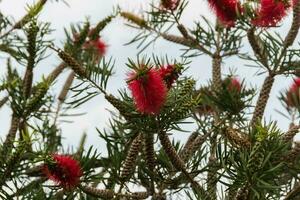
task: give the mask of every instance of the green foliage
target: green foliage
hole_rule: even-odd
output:
[[[300,189],[298,182],[300,170],[300,143],[293,144],[292,140],[299,128],[297,121],[299,117],[299,108],[289,108],[285,91],[280,96],[291,120],[291,129],[285,133],[277,127],[275,122],[261,123],[266,104],[270,95],[273,77],[281,75],[299,74],[299,47],[291,44],[298,33],[292,27],[289,34],[296,34],[286,39],[274,29],[257,29],[245,18],[239,18],[235,27],[225,27],[218,22],[214,24],[204,17],[196,20],[193,27],[187,28],[181,22],[188,5],[188,0],[180,1],[175,10],[163,8],[156,2],[141,16],[118,9],[94,25],[86,18],[82,23],[74,23],[65,29],[65,40],[60,48],[55,46],[51,38],[52,24],[40,21],[38,16],[47,1],[41,0],[34,5],[28,7],[28,13],[16,23],[12,23],[9,18],[0,13],[0,50],[7,58],[7,72],[0,80],[0,92],[4,100],[0,105],[9,107],[12,114],[11,125],[9,131],[0,144],[0,199],[144,199],[148,197],[154,199],[172,199],[176,197],[183,199],[221,199],[246,200],[275,199],[295,197]],[[125,18],[130,27],[138,29],[138,33],[127,45],[137,43],[138,55],[160,38],[184,46],[180,59],[169,59],[169,54],[162,58],[155,55],[135,60],[129,58],[126,64],[131,70],[139,70],[138,76],[144,76],[149,68],[160,70],[170,65],[174,66],[176,80],[167,90],[166,100],[157,114],[147,114],[139,112],[133,97],[124,86],[120,87],[117,94],[111,94],[108,90],[111,78],[114,74],[115,58],[106,56],[88,47],[101,39],[102,32],[117,15]],[[89,134],[84,132],[77,148],[66,148],[63,144],[64,133],[60,123],[68,121],[63,117],[74,117],[83,114],[71,112],[100,94],[113,107],[108,125],[104,130],[96,129],[99,135],[99,139],[105,142],[105,151],[84,145]],[[268,73],[271,83],[259,92],[252,88],[247,87],[245,81],[234,89],[231,81],[234,74],[223,78],[223,65],[228,57],[241,58],[258,68],[258,73]],[[56,161],[50,156],[58,152],[71,156],[79,162],[82,172],[79,183],[72,188],[65,188],[48,180],[44,170],[46,165],[56,166]],[[206,86],[199,87],[195,79],[186,75],[186,71],[192,64],[194,59],[206,55],[213,62],[212,81]],[[54,51],[60,58],[60,64],[47,76],[33,77],[41,62],[48,58],[48,51]],[[63,98],[54,94],[52,87],[63,70],[72,70],[63,88]],[[254,53],[242,52],[246,36]],[[253,11],[246,6],[244,15],[253,15]],[[177,140],[177,136],[189,137],[187,141]],[[256,94],[260,94],[257,103],[252,102]],[[64,169],[55,169],[62,170],[62,177],[66,179]],[[148,66],[144,71],[139,68],[144,65]],[[251,112],[253,107],[259,114]],[[208,67],[205,62],[202,67]],[[175,36],[171,32],[176,31]]]
[[[246,88],[242,82],[240,86],[240,91],[239,89],[231,88],[230,82],[233,77],[226,77],[222,82],[221,89],[217,90],[211,87],[200,89],[199,93],[203,95],[203,99],[199,106],[205,106],[210,108],[213,110],[217,110],[221,113],[224,114],[224,118],[234,118],[232,117],[241,118],[246,113],[248,108],[251,107],[251,103],[253,98],[255,94],[255,90]]]
[[[234,184],[225,183],[233,190],[239,188],[243,185],[247,185],[247,187],[250,191],[251,199],[259,199],[267,197],[268,199],[279,197],[284,186],[279,180],[284,175],[293,171],[288,170],[286,165],[281,162],[288,149],[288,145],[282,141],[281,136],[282,134],[274,124],[269,126],[261,126],[256,128],[252,134],[257,136],[256,137],[254,144],[250,149],[240,149],[236,150],[232,149],[223,151],[224,153],[219,159],[228,175],[226,178]]]

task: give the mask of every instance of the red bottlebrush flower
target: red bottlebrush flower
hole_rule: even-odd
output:
[[[181,71],[177,69],[175,65],[167,65],[166,67],[164,66],[159,69],[160,76],[161,76],[165,83],[168,89],[170,89],[173,83],[178,79],[180,72]]]
[[[298,91],[298,90],[300,86],[300,78],[296,78],[298,79],[294,79],[294,83],[292,85],[290,89],[293,93],[294,92]]]
[[[149,69],[141,69],[143,73],[135,72],[129,74],[129,81],[128,86],[131,91],[137,110],[142,113],[149,114],[158,114],[160,110],[166,99],[167,89],[165,84],[159,72],[155,69]]]
[[[54,154],[51,157],[52,160],[44,165],[43,171],[46,176],[51,180],[52,180],[57,183],[64,188],[69,189],[74,187],[78,185],[82,173],[79,162],[75,160],[70,156]]]
[[[285,1],[281,0],[261,0],[260,3],[260,7],[256,12],[257,17],[251,21],[253,24],[260,27],[273,27],[277,25],[287,14],[288,9],[292,6],[291,5]]]
[[[176,10],[179,4],[179,0],[161,0],[161,7],[164,9],[174,11],[172,10]]]
[[[230,82],[228,88],[230,91],[234,91],[239,92],[241,91],[241,85],[240,81],[236,78],[230,78]]]
[[[84,49],[93,50],[95,51],[98,56],[104,56],[107,50],[107,46],[104,42],[104,41],[99,38],[95,40],[91,40],[87,42],[83,45]]]
[[[208,2],[210,6],[215,13],[220,22],[224,25],[228,27],[230,27],[234,26],[236,20],[238,16],[239,15],[237,14],[242,12],[242,8],[240,2],[237,0],[208,0]]]
[[[285,99],[287,106],[291,108],[292,107],[299,107],[300,105],[300,78],[296,78],[298,79],[294,79],[294,82],[286,93],[286,99]]]
[[[99,39],[95,41],[95,46],[99,53],[99,55],[103,56],[104,55],[105,55],[107,49],[107,45],[99,38]]]

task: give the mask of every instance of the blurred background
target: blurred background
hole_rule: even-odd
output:
[[[142,15],[144,10],[148,8],[151,2],[158,5],[159,1],[139,0],[67,0],[68,6],[61,1],[57,2],[54,1],[47,3],[43,11],[40,15],[39,20],[45,21],[51,23],[51,28],[54,30],[50,38],[54,39],[56,47],[63,47],[63,42],[65,39],[64,28],[69,28],[71,23],[83,23],[87,17],[95,24],[111,13],[118,6],[127,11]],[[82,134],[87,132],[87,145],[92,145],[105,155],[105,142],[101,141],[96,130],[96,126],[100,130],[108,126],[108,122],[110,115],[109,110],[113,109],[111,105],[105,101],[102,95],[99,95],[77,109],[69,113],[86,113],[77,117],[62,118],[65,120],[71,120],[71,123],[60,122],[64,140],[63,139],[64,148],[69,148],[76,147]],[[117,17],[104,30],[101,36],[108,46],[106,57],[114,57],[115,61],[114,76],[110,79],[108,90],[110,93],[117,94],[117,90],[126,87],[125,77],[128,70],[125,64],[128,58],[136,60],[138,51],[135,44],[127,46],[124,44],[130,41],[135,35],[137,31],[127,26],[125,20]],[[285,77],[281,76],[276,78],[267,107],[265,114],[265,121],[276,120],[279,127],[283,130],[287,130],[289,124],[289,120],[277,112],[276,109],[284,112],[284,108],[278,99],[279,92],[289,87],[293,77]],[[257,75],[257,68],[253,68],[245,66],[245,62],[235,57],[225,60],[222,67],[225,76],[233,70],[240,80],[245,79],[245,85],[260,88],[264,79],[265,75]],[[189,4],[182,17],[181,23],[190,28],[194,27],[192,23],[203,15],[213,22],[215,19],[205,0],[189,0]],[[184,75],[190,75],[197,80],[198,86],[207,84],[211,76],[211,62],[209,57],[201,56],[191,59],[190,67]],[[170,59],[175,58],[179,59],[181,52],[181,46],[165,41],[159,39],[141,54],[146,55],[168,56]],[[26,12],[26,4],[32,5],[36,1],[28,0],[2,0],[0,4],[0,11],[6,15],[10,15],[16,21],[20,19]],[[43,74],[49,73],[60,61],[54,52],[48,51],[49,57],[39,64],[35,69],[35,81],[39,80]],[[0,111],[0,137],[3,139],[7,132],[10,121],[11,112],[7,107],[3,107]],[[65,72],[59,79],[52,88],[53,93],[59,91],[66,77],[69,73]],[[291,20],[291,16],[289,16],[278,30],[282,35],[286,34]],[[6,60],[3,55],[0,59],[0,77],[6,73]],[[186,133],[175,133],[174,138],[183,140],[189,135]],[[250,51],[245,40],[244,46],[242,50],[244,53]],[[23,66],[15,65],[20,71],[24,71]],[[185,130],[190,130],[193,128],[187,125]]]

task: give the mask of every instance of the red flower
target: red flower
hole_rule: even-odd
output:
[[[78,185],[82,172],[80,166],[80,164],[70,156],[54,154],[51,157],[52,161],[45,164],[43,170],[44,174],[51,180],[52,180],[57,183],[64,188],[70,189]]]
[[[163,9],[170,10],[176,10],[177,6],[178,8],[179,0],[161,0],[161,6]]]
[[[107,50],[107,46],[99,37],[98,39],[92,40],[89,41],[85,43],[83,47],[86,49],[90,50],[94,50],[97,54],[99,56],[104,56]]]
[[[286,94],[286,103],[288,107],[298,107],[300,104],[300,78],[296,78],[298,79],[294,79],[294,82],[289,89]]]
[[[300,86],[300,78],[296,78],[295,80],[294,78],[294,82],[292,85],[291,84],[290,91],[294,92],[298,91],[298,90]]]
[[[160,76],[161,76],[165,83],[168,89],[170,89],[173,83],[178,79],[180,73],[179,69],[178,71],[175,65],[167,65],[166,67],[164,66],[159,69]]]
[[[253,20],[252,21],[253,24],[257,26],[264,27],[269,27],[276,26],[287,14],[287,10],[292,6],[288,3],[287,3],[282,0],[261,0],[260,3],[260,7],[256,12],[257,17]]]
[[[129,74],[129,81],[128,85],[133,97],[134,102],[138,111],[142,113],[149,114],[158,114],[160,110],[166,99],[167,89],[165,84],[159,72],[155,69],[142,68],[140,72],[133,72]]]
[[[98,51],[98,52],[101,56],[105,55],[107,47],[107,46],[99,37],[99,39],[95,41],[95,46]]]
[[[236,78],[230,78],[230,82],[228,88],[230,89],[228,90],[239,92],[241,91],[241,85],[240,81]]]
[[[234,26],[236,20],[238,16],[239,15],[237,14],[242,12],[242,8],[239,1],[237,0],[208,0],[208,2],[210,6],[215,13],[220,22],[224,25],[228,27],[230,27]]]

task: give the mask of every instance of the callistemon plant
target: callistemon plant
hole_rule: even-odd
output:
[[[263,0],[262,0],[261,0],[259,8],[256,11],[255,15],[256,15],[255,19],[251,22],[255,25],[265,27],[272,26],[276,26],[287,14],[291,6],[292,2],[286,1]]]
[[[93,51],[93,53],[99,56],[104,56],[106,52],[107,45],[99,38],[98,38],[94,40],[85,41],[87,42],[83,45],[84,50],[85,49],[88,50]]]
[[[0,46],[3,74],[0,80],[0,116],[9,110],[11,115],[1,117],[0,168],[0,199],[84,199],[88,200],[99,199],[151,199],[156,200],[173,199],[228,200],[300,200],[300,145],[295,136],[299,132],[300,92],[300,48],[297,40],[300,24],[300,0],[263,0],[251,1],[229,0],[210,0],[202,2],[211,14],[208,19],[205,13],[195,14],[205,9],[195,6],[196,0],[156,0],[137,14],[117,6],[112,13],[103,19],[91,18],[80,19],[70,25],[66,24],[62,43],[54,41],[53,24],[41,20],[40,15],[47,21],[47,6],[54,2],[49,0],[38,0],[27,8],[28,13],[16,21],[2,13],[0,19]],[[65,146],[65,135],[78,138],[78,123],[69,124],[72,128],[66,134],[65,123],[79,115],[74,109],[81,109],[90,112],[88,108],[97,109],[104,105],[103,100],[109,103],[110,119],[106,121],[104,129],[94,127],[99,136],[98,147],[92,146],[85,140],[94,133],[91,126],[83,133],[78,146],[73,147]],[[275,108],[282,118],[275,118],[270,111],[277,95],[283,106]],[[127,55],[129,49],[137,54],[124,62],[118,55]],[[104,113],[92,112],[97,124]],[[244,71],[249,65],[258,71],[252,77],[248,69]],[[45,65],[52,67],[50,72],[43,75]],[[129,31],[131,38],[127,41],[122,32]],[[116,46],[108,41],[116,41],[127,46]],[[95,6],[88,1],[83,1],[84,6]],[[291,81],[291,85],[277,84],[281,79],[283,84]],[[183,54],[172,54],[177,48]],[[90,99],[93,106],[84,107]],[[165,39],[164,46],[156,44]],[[50,64],[55,58],[57,65]],[[273,86],[280,85],[283,91]],[[106,29],[114,23],[113,29]],[[5,124],[9,124],[9,128],[5,130]],[[129,25],[125,29],[121,24]]]
[[[222,80],[221,85],[221,89],[217,89],[213,87],[213,85],[202,87],[198,92],[202,96],[202,100],[198,106],[198,111],[200,115],[207,114],[213,114],[213,111],[220,110],[224,113],[226,113],[231,116],[239,116],[242,110],[250,106],[250,101],[253,97],[254,90],[246,88],[245,87],[244,83],[240,81],[237,77],[233,77],[229,76]]]
[[[157,69],[151,68],[142,64],[142,65],[137,68],[135,72],[130,72],[128,76],[128,86],[131,91],[137,110],[142,113],[149,114],[158,114],[166,99],[167,91],[166,83],[164,81],[164,76],[166,75],[161,75]]]
[[[286,93],[286,102],[288,106],[288,107],[292,108],[293,106],[294,108],[299,106],[299,93],[300,83],[300,79],[298,78],[296,79],[294,79],[294,81],[292,85],[291,85],[289,89]]]
[[[237,19],[239,14],[241,14],[242,10],[242,8],[240,2],[237,0],[209,0],[208,2],[210,6],[215,13],[218,18],[223,25],[228,26],[234,26],[235,22]]]
[[[295,77],[297,78],[294,78],[290,86],[288,87],[286,91],[282,92],[280,97],[286,109],[290,114],[292,118],[292,123],[296,120],[295,116],[299,115],[300,105],[300,95],[299,91],[300,87],[300,79],[299,77]]]
[[[182,70],[180,65],[168,64],[168,65],[160,67],[159,70],[160,75],[162,78],[164,82],[168,89],[170,89],[175,82],[178,78],[181,73],[181,69]]]
[[[43,171],[45,175],[48,179],[52,180],[57,183],[62,187],[67,189],[71,189],[75,187],[79,184],[80,178],[82,174],[80,164],[70,156],[54,154],[48,158],[45,163],[43,167]]]
[[[228,78],[228,83],[229,81],[228,86],[228,90],[230,91],[237,92],[237,93],[241,92],[242,86],[240,82],[237,78]]]
[[[180,1],[181,0],[161,0],[161,5],[160,5],[162,9],[171,10],[171,11],[176,9],[177,8]]]

